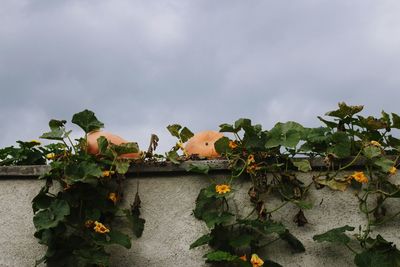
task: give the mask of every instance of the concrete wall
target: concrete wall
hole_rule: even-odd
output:
[[[161,173],[154,176],[127,179],[125,195],[126,202],[122,205],[127,205],[133,201],[138,179],[140,184],[140,194],[142,201],[142,216],[147,220],[142,238],[133,241],[131,250],[127,250],[121,247],[112,250],[112,266],[124,267],[133,266],[159,267],[178,266],[210,266],[203,262],[202,256],[207,252],[207,246],[189,250],[189,245],[199,237],[207,232],[207,228],[203,222],[195,219],[191,214],[199,189],[208,185],[208,179],[202,176],[179,173],[172,175],[166,175]],[[297,210],[291,203],[275,215],[274,219],[281,220],[288,226],[292,233],[302,241],[306,248],[306,253],[291,254],[284,242],[278,241],[265,252],[265,256],[285,266],[353,266],[353,256],[349,251],[338,246],[314,242],[311,236],[324,232],[329,229],[347,224],[357,227],[365,222],[358,209],[358,203],[353,191],[349,189],[345,192],[333,192],[326,188],[321,190],[312,190],[311,197],[315,205],[313,209],[304,213],[310,223],[303,227],[298,227],[291,221]],[[33,266],[35,261],[43,255],[45,248],[38,244],[33,236],[34,228],[32,221],[31,199],[36,195],[42,185],[42,181],[9,177],[0,179],[0,266],[11,266],[16,267]],[[247,193],[250,183],[241,179],[233,186],[236,190],[234,204],[241,209],[250,209]],[[390,223],[373,233],[380,233],[387,239],[400,245],[400,217],[394,223]],[[301,179],[310,181],[312,174],[301,174]],[[392,205],[388,210],[400,210],[400,206],[398,202]],[[269,209],[279,204],[278,200],[268,202]],[[224,174],[219,174],[218,179],[224,179]]]

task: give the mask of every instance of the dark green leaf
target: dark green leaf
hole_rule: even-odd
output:
[[[47,209],[39,211],[39,212],[34,215],[33,221],[37,231],[39,231],[43,229],[47,229],[52,228],[57,226],[59,222],[63,221],[65,216],[69,215],[70,213],[70,208],[67,202],[63,200],[57,199],[55,199]]]
[[[193,132],[192,132],[186,127],[184,127],[181,131],[179,135],[180,135],[180,138],[183,143],[184,143],[190,139],[194,135]]]
[[[221,137],[223,138],[218,139],[214,144],[215,149],[219,154],[224,155],[228,152],[232,151],[231,150],[229,146],[229,142],[230,142],[229,138],[225,137]]]
[[[179,134],[179,130],[183,127],[178,124],[171,124],[173,125],[168,125],[167,128],[169,132],[170,132],[172,136],[179,138],[180,137]]]
[[[304,252],[305,250],[305,248],[303,244],[293,235],[287,230],[285,232],[279,235],[282,240],[284,240],[290,245],[294,252],[298,253],[300,252]]]
[[[203,214],[202,218],[206,223],[206,224],[209,228],[213,228],[215,225],[220,224],[226,223],[230,221],[233,217],[233,214],[232,214],[228,212],[221,212],[223,213],[217,212],[207,212]]]
[[[90,266],[94,264],[99,265],[105,266],[109,266],[109,254],[102,250],[98,250],[93,248],[86,248],[88,249],[84,249],[74,250],[73,253],[77,258],[80,264],[82,264],[78,266]]]
[[[388,242],[379,235],[378,235],[375,240],[373,239],[368,240],[371,245],[369,248],[360,253],[356,255],[354,260],[355,264],[359,267],[400,267],[400,252],[392,242]]]
[[[119,174],[126,174],[128,172],[130,164],[129,161],[123,160],[118,160],[115,162],[116,170]]]
[[[238,130],[234,130],[236,129],[232,126],[234,125],[228,124],[222,124],[218,127],[220,127],[220,132],[229,132],[234,133],[238,132]]]
[[[210,234],[206,234],[204,235],[199,238],[194,242],[190,245],[190,249],[192,249],[196,247],[202,246],[203,245],[208,244],[208,242],[212,240],[212,236]]]
[[[227,262],[233,261],[238,259],[238,256],[230,254],[230,253],[223,251],[218,250],[208,253],[203,256],[208,260],[206,261],[212,262],[229,261]]]
[[[344,233],[347,231],[352,231],[356,228],[347,225],[342,227],[332,229],[322,234],[313,236],[313,240],[315,241],[322,242],[324,241],[329,242],[342,244],[346,244],[350,242],[350,238]]]
[[[253,239],[253,236],[245,234],[242,234],[242,235],[235,237],[232,239],[231,239],[229,243],[232,247],[236,248],[249,247]]]
[[[131,244],[130,237],[127,235],[121,232],[115,230],[111,230],[108,234],[108,235],[110,238],[109,243],[116,244],[123,246],[128,249],[131,248]]]
[[[104,127],[104,124],[98,120],[93,112],[89,110],[85,109],[84,111],[74,114],[71,122],[81,127],[85,132],[86,133],[88,133],[92,131],[98,130]]]
[[[244,128],[250,126],[251,126],[251,120],[249,119],[243,118],[241,118],[236,121],[235,122],[234,124],[235,130],[240,130],[238,129]]]
[[[346,117],[350,117],[357,113],[358,113],[363,110],[363,106],[362,105],[358,106],[348,106],[346,103],[342,102],[338,104],[339,108],[338,110],[327,112],[325,115],[333,117],[335,117],[343,119]]]
[[[392,118],[393,122],[392,127],[398,129],[400,129],[400,116],[394,113],[392,113]]]

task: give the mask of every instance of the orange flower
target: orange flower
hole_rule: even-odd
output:
[[[105,177],[110,177],[113,173],[114,175],[114,171],[106,170],[102,172],[102,176]]]
[[[110,232],[110,229],[109,229],[101,223],[97,221],[94,222],[95,225],[93,229],[95,230],[95,232],[103,234]]]
[[[363,172],[355,172],[350,176],[358,182],[361,183],[367,183],[368,181],[368,179]]]
[[[85,223],[85,227],[88,228],[89,228],[93,227],[94,223],[94,221],[92,220],[87,220]]]
[[[238,258],[244,261],[248,261],[247,260],[246,254]]]
[[[230,140],[229,143],[229,148],[234,149],[237,147],[238,147],[238,145],[236,141],[234,141]]]
[[[219,184],[221,185],[216,185],[215,189],[218,194],[224,194],[230,192],[231,190],[230,186],[227,184]]]
[[[263,265],[264,263],[264,261],[260,258],[259,257],[257,254],[252,254],[251,260],[250,261],[253,267],[259,267]]]
[[[389,173],[393,175],[396,174],[397,170],[397,169],[394,165],[389,171]]]
[[[111,193],[109,193],[108,198],[110,200],[114,203],[114,205],[117,203],[118,199],[117,194],[113,192]]]
[[[373,140],[371,141],[370,142],[370,143],[372,146],[381,147],[381,144],[378,142]]]
[[[254,157],[254,156],[255,155],[251,154],[248,156],[247,163],[249,166],[250,164],[255,162]]]

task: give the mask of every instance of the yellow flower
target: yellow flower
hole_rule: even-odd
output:
[[[235,141],[230,140],[229,143],[229,148],[234,149],[238,146],[237,142]]]
[[[115,204],[117,203],[118,199],[117,194],[112,192],[113,193],[109,193],[108,198],[110,200]]]
[[[257,254],[252,254],[251,260],[250,261],[253,267],[259,267],[263,265],[264,263],[264,261],[260,258],[259,257]]]
[[[371,141],[370,142],[370,143],[372,146],[381,147],[381,144],[378,142],[373,140]]]
[[[30,143],[34,143],[35,145],[39,145],[42,143],[36,140],[31,140]]]
[[[88,228],[89,228],[93,227],[94,223],[94,221],[92,220],[87,220],[85,223],[85,227]]]
[[[248,261],[247,260],[246,254],[238,258],[244,261]]]
[[[230,186],[226,184],[219,184],[221,185],[216,185],[215,189],[218,194],[224,194],[230,192],[231,190]]]
[[[397,170],[397,169],[394,165],[389,171],[389,173],[393,175],[396,174]]]
[[[93,229],[95,230],[95,232],[103,234],[110,232],[110,230],[105,226],[101,223],[97,221],[94,222],[95,225]]]
[[[56,157],[55,153],[48,153],[46,156],[47,159],[51,160],[55,158]]]
[[[354,172],[353,175],[350,176],[358,182],[361,183],[367,183],[368,181],[368,179],[363,172]]]

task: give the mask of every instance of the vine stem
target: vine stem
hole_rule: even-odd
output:
[[[346,243],[345,245],[352,253],[357,254],[358,254],[353,248]]]
[[[343,167],[339,168],[337,172],[339,172],[344,170],[354,164],[360,155],[362,151],[362,149],[359,150],[359,151],[352,161],[344,166]]]
[[[391,216],[379,222],[375,222],[371,223],[371,225],[376,226],[381,225],[393,219],[399,215],[400,215],[400,211]]]

